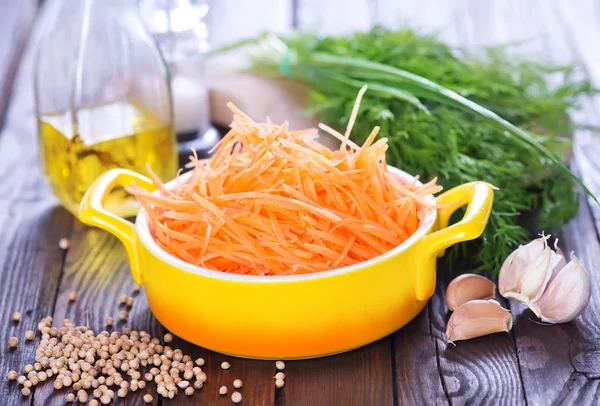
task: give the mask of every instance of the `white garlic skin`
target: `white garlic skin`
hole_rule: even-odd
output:
[[[551,277],[554,269],[561,261],[562,257],[554,252],[547,244],[547,239],[550,236],[543,236],[526,245],[521,246],[509,255],[500,269],[498,283],[499,293],[506,298],[513,298],[527,304],[540,298],[545,289],[547,284]]]
[[[510,312],[502,307],[496,300],[473,300],[459,306],[452,314],[447,324],[446,333],[447,341],[451,343],[461,340],[465,340],[499,332],[507,332],[512,328],[513,322],[513,318]]]
[[[461,305],[472,300],[481,299],[494,299],[496,292],[496,285],[490,280],[480,275],[474,274],[462,274],[451,281],[446,291],[446,302],[449,310],[454,311]]]
[[[571,261],[556,272],[552,277],[545,290],[539,299],[529,304],[529,308],[544,322],[555,324],[568,322],[577,318],[584,310],[588,304],[591,296],[591,283],[588,275],[585,269],[575,255],[571,254]]]

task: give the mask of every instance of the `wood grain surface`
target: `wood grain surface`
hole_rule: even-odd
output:
[[[37,7],[37,0],[5,1],[0,2],[0,38],[3,38],[0,42],[0,122],[1,127],[14,80],[23,50],[27,42]]]
[[[395,396],[399,404],[406,405],[417,405],[426,404],[449,405],[449,397],[438,359],[437,339],[431,329],[430,315],[431,311],[431,302],[425,309],[412,321],[393,335]]]
[[[440,268],[436,293],[424,311],[400,331],[373,344],[349,353],[313,360],[287,362],[285,387],[276,390],[273,377],[276,371],[273,362],[239,359],[216,354],[176,338],[173,344],[194,358],[204,357],[208,379],[204,387],[190,398],[181,395],[170,401],[155,396],[152,404],[177,405],[199,404],[230,405],[233,379],[242,379],[243,405],[418,405],[425,404],[590,405],[600,403],[600,226],[600,211],[594,202],[582,195],[579,214],[559,234],[564,252],[575,251],[590,273],[593,285],[592,301],[580,319],[560,326],[541,325],[530,311],[513,302],[500,301],[515,315],[514,331],[447,346],[444,328],[449,315],[443,297],[449,278]],[[32,360],[35,346],[23,340],[24,331],[34,328],[40,318],[50,314],[57,320],[68,318],[99,331],[105,327],[106,316],[118,317],[118,295],[132,292],[133,285],[124,250],[118,240],[102,231],[84,226],[58,206],[38,166],[31,74],[36,40],[43,17],[39,16],[23,57],[19,57],[30,29],[35,4],[34,0],[0,1],[0,114],[5,113],[0,138],[0,254],[0,334],[0,376]],[[212,1],[210,30],[215,47],[267,30],[288,31],[294,26],[330,34],[343,34],[381,24],[393,28],[408,26],[438,33],[445,41],[470,48],[508,42],[523,42],[519,51],[558,61],[581,61],[587,74],[600,85],[600,2],[592,0],[566,2],[559,0],[419,0],[362,0],[321,2],[313,0]],[[573,166],[592,190],[600,196],[600,135],[583,131],[575,134]],[[55,392],[50,385],[39,386],[30,398],[21,398],[17,386],[2,379],[0,386],[0,405],[62,405],[65,392]],[[161,338],[166,332],[150,312],[143,291],[137,295],[127,323],[116,324],[115,329],[126,327],[148,331]],[[573,117],[578,121],[599,124],[600,98],[583,100],[583,109]],[[145,392],[153,393],[154,387],[149,385],[118,404],[139,405]],[[5,343],[13,334],[22,340],[17,350],[9,350]],[[69,236],[72,246],[65,252],[58,247],[58,239]],[[240,64],[241,54],[224,57],[225,64]],[[13,311],[22,312],[22,321],[17,324],[9,320]],[[78,301],[69,303],[68,294],[76,290]],[[217,393],[223,384],[229,388],[226,397]],[[219,366],[226,359],[232,366],[226,371]]]

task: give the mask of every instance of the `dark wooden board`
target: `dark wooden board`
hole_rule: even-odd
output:
[[[37,7],[37,0],[20,0],[18,1],[4,1],[0,6],[0,41],[0,129],[2,125],[4,116],[12,88],[14,78],[17,72],[22,53],[27,41],[35,15]]]
[[[134,306],[129,310],[129,319],[124,323],[119,321],[119,311],[128,309],[118,303],[120,294],[132,295],[134,282],[130,274],[125,251],[122,245],[116,238],[101,230],[87,227],[77,221],[72,235],[70,247],[67,252],[63,275],[58,291],[55,309],[53,315],[56,324],[61,325],[64,319],[69,319],[77,325],[88,325],[97,333],[103,330],[112,331],[122,331],[123,327],[145,330],[162,339],[164,331],[149,311],[143,292],[135,296]],[[55,405],[63,404],[65,395],[69,390],[55,391],[52,386],[47,384],[36,390],[33,405]],[[126,400],[132,404],[143,404],[142,398],[145,393],[153,393],[156,399],[153,404],[159,404],[154,385],[150,384],[146,389],[130,393]],[[108,316],[114,317],[115,323],[112,328],[107,328],[105,321]],[[71,291],[77,292],[77,300],[69,303],[69,295]]]
[[[585,366],[597,364],[597,320],[590,325],[585,321],[587,313],[598,319],[599,310],[593,309],[593,302],[582,317],[572,323],[556,326],[541,325],[533,313],[517,302],[511,300],[510,307],[515,319],[515,326],[513,331],[526,402],[533,405],[553,403],[575,404],[589,398],[578,392],[586,393],[595,388],[586,379],[598,372],[586,370],[586,375],[580,374],[573,362],[573,348],[577,337],[582,340],[578,354],[586,354],[579,359],[589,359]],[[571,6],[559,1],[541,1],[521,2],[511,0],[472,4],[468,9],[465,25],[468,32],[475,32],[470,41],[487,44],[525,41],[517,50],[539,57],[561,62],[570,62],[583,59],[577,52],[577,47],[590,48],[580,41],[575,44],[570,42],[574,36],[570,30],[591,29],[595,24],[565,24],[565,14],[574,10]],[[588,202],[582,197],[578,216],[566,227],[561,236],[563,250],[573,249],[590,263],[588,267],[593,278],[598,278],[597,254],[598,246]],[[585,168],[580,173],[588,186],[597,193],[598,174],[600,170],[597,159],[599,144],[589,132],[575,133],[575,160],[580,168]],[[574,117],[577,122],[597,123],[598,119],[588,113],[590,101],[583,101],[588,107]],[[587,8],[586,18],[594,18],[589,11],[590,2],[584,1],[579,5],[583,8],[575,14],[580,15],[582,10]],[[503,13],[505,18],[494,18]],[[469,28],[478,25],[478,29]],[[594,202],[591,207],[597,209]],[[585,401],[580,404],[591,404]]]
[[[231,404],[232,381],[239,377],[243,382],[243,405],[306,405],[467,404],[596,404],[600,402],[600,249],[593,223],[600,224],[599,210],[582,197],[580,214],[560,234],[564,251],[574,250],[589,270],[594,288],[591,304],[579,320],[560,326],[540,326],[532,313],[512,301],[509,305],[515,317],[515,328],[510,334],[497,334],[447,347],[444,331],[448,314],[444,302],[444,290],[448,279],[441,269],[438,287],[429,306],[401,331],[362,349],[323,359],[287,362],[285,388],[274,389],[274,362],[236,359],[211,352],[176,338],[173,345],[194,357],[205,357],[208,382],[191,399],[181,395],[172,401],[159,399],[155,394],[154,404]],[[130,292],[133,285],[123,247],[115,238],[100,230],[84,227],[63,209],[58,208],[38,169],[31,86],[33,46],[29,45],[12,86],[19,46],[19,26],[34,0],[0,3],[0,31],[0,61],[0,113],[9,88],[12,92],[0,139],[0,228],[4,233],[0,245],[0,321],[0,340],[0,374],[32,360],[35,346],[21,341],[18,352],[6,349],[7,338],[33,328],[41,317],[52,313],[58,321],[66,317],[81,323],[88,309],[91,328],[102,329],[106,315],[118,316],[117,295]],[[534,38],[525,50],[559,60],[582,59],[593,77],[599,78],[600,65],[594,58],[599,48],[600,7],[591,0],[581,0],[577,8],[556,0],[489,0],[485,5],[475,0],[456,2],[452,0],[392,3],[387,0],[334,1],[322,8],[313,0],[294,0],[273,6],[256,21],[249,19],[231,24],[241,13],[230,13],[225,0],[214,7],[217,23],[218,44],[268,28],[285,31],[294,18],[302,28],[321,28],[323,32],[338,33],[365,28],[377,21],[397,28],[399,21],[410,25],[414,22],[427,29],[441,30],[444,38],[454,43],[476,45]],[[600,142],[593,133],[581,133],[575,146],[575,160],[585,181],[598,192]],[[13,383],[0,382],[0,404],[62,404],[64,392],[56,394],[49,384],[36,389],[33,398],[22,399]],[[137,296],[127,325],[163,337],[165,330],[152,315],[142,292]],[[588,100],[581,117],[598,123],[598,101]],[[118,404],[141,404],[141,394],[154,391],[151,386]],[[70,235],[72,245],[66,253],[58,248],[58,239]],[[17,309],[24,315],[20,324],[11,323],[10,314]],[[78,301],[70,304],[67,299],[70,290],[78,291]],[[227,396],[218,396],[218,388],[225,384],[229,390]],[[21,9],[7,20],[6,7]],[[229,371],[221,370],[220,363],[225,360],[231,363]]]
[[[455,344],[447,344],[445,331],[449,313],[445,301],[445,289],[448,282],[445,274],[438,278],[437,287],[433,297],[430,301],[431,311],[431,331],[436,341],[440,368],[445,388],[452,404],[484,404],[491,401],[496,401],[509,405],[525,404],[523,391],[514,341],[511,333],[499,333],[465,341],[460,341]],[[506,303],[500,300],[501,304],[506,308]]]
[[[182,349],[185,353],[189,354],[195,359],[202,357],[206,362],[203,368],[207,375],[207,380],[203,388],[193,395],[195,400],[208,405],[232,405],[231,396],[234,391],[239,391],[242,395],[243,399],[241,404],[248,405],[273,405],[275,398],[275,389],[273,377],[275,373],[275,367],[273,362],[269,361],[250,360],[232,357],[212,352],[176,338],[177,347]],[[190,399],[183,395],[179,395],[173,400],[164,400],[162,405],[191,405]],[[233,382],[236,378],[242,380],[243,386],[239,389],[233,388]],[[227,395],[219,395],[220,386],[226,386],[228,390]],[[221,369],[221,363],[225,361],[230,363],[230,368],[226,370]]]
[[[145,330],[162,340],[166,331],[153,316],[149,308],[143,291],[135,297],[134,305],[129,311],[129,318],[126,323],[118,322],[119,310],[127,309],[118,303],[118,299],[121,294],[132,295],[134,283],[130,274],[125,251],[118,240],[104,231],[87,227],[77,222],[72,238],[72,243],[67,255],[63,277],[59,289],[54,317],[58,321],[67,318],[78,324],[85,324],[89,317],[89,326],[97,332],[106,329],[105,320],[108,315],[115,319],[115,326],[107,331],[117,330],[122,331],[125,326],[136,330]],[[213,405],[231,404],[230,396],[233,391],[232,381],[239,378],[246,384],[240,391],[247,399],[245,404],[269,405],[273,403],[274,391],[273,379],[274,364],[270,362],[236,359],[208,351],[177,338],[170,344],[172,348],[179,348],[194,359],[201,357],[207,362],[203,368],[209,378],[203,388],[199,390],[190,399],[181,393],[174,399],[162,399],[157,396],[155,384],[150,384],[144,389],[130,394],[125,401],[115,402],[119,404],[143,404],[143,394],[150,393],[154,396],[153,404],[173,405],[188,404],[192,401]],[[62,404],[66,391],[57,392],[50,385],[46,385],[35,393],[34,405],[47,405]],[[228,386],[229,392],[227,396],[220,396],[217,391],[222,384]],[[71,291],[77,292],[77,302],[69,303],[68,297]],[[231,363],[231,368],[226,371],[221,369],[220,364],[225,360]]]
[[[392,355],[391,338],[387,337],[367,346],[339,355],[309,360],[293,361],[286,364],[286,383],[282,390],[277,390],[276,404],[297,406],[360,405],[393,405]]]
[[[540,323],[532,311],[512,301],[511,308],[516,320],[514,330],[526,396],[529,404],[545,404],[552,401],[561,404],[594,404],[584,400],[599,396],[597,392],[600,368],[600,322],[597,316],[600,312],[600,247],[595,240],[595,231],[589,225],[593,222],[585,200],[582,196],[580,213],[568,224],[560,235],[561,247],[565,253],[575,251],[588,271],[592,282],[592,295],[590,303],[582,315],[573,322],[553,326]]]
[[[600,48],[600,14],[598,2],[591,0],[580,0],[577,7],[554,0],[547,5],[544,17],[545,26],[543,35],[546,39],[546,54],[553,59],[564,61],[579,61],[583,67],[586,75],[593,80],[596,87],[600,88],[600,61],[597,56]],[[600,162],[597,158],[600,154],[600,133],[581,130],[575,135],[574,154],[574,159],[581,173],[581,177],[585,184],[596,196],[600,196]],[[577,122],[600,126],[600,96],[582,100],[582,108],[578,111],[573,112],[572,117]],[[600,237],[600,206],[589,197],[588,202],[590,207],[598,236]]]
[[[36,330],[37,324],[42,317],[52,314],[55,305],[56,293],[61,279],[65,253],[58,245],[58,241],[71,233],[73,218],[63,209],[55,206],[55,201],[51,199],[37,163],[36,142],[32,113],[31,72],[33,55],[30,49],[24,57],[14,88],[7,81],[3,86],[13,88],[10,107],[7,111],[0,139],[0,227],[4,236],[0,241],[0,325],[5,326],[0,331],[1,348],[0,353],[0,372],[3,378],[0,384],[0,398],[2,405],[30,404],[31,398],[22,398],[18,386],[5,380],[7,370],[13,369],[21,372],[24,364],[33,362],[35,344],[26,342],[24,335],[26,330]],[[17,33],[21,28],[15,25],[24,17],[31,2],[10,2],[13,15],[3,15],[3,18],[16,20],[1,30],[12,27],[15,31],[6,37],[15,41],[22,41],[23,32]],[[7,350],[7,338],[13,335],[21,339],[17,350]],[[18,310],[22,315],[22,320],[17,325],[10,320],[11,314]],[[14,63],[15,53],[0,61]],[[8,76],[3,76],[8,80],[13,80]]]
[[[441,373],[438,363],[436,341],[431,331],[430,314],[430,304],[411,322],[393,335],[393,340],[395,360],[395,386],[396,393],[395,397],[400,405],[430,404],[449,405],[449,399],[442,382]]]
[[[22,373],[22,367],[34,360],[35,344],[25,341],[24,334],[27,330],[36,330],[37,324],[41,318],[51,314],[54,308],[56,291],[60,282],[64,253],[58,246],[58,238],[69,233],[71,226],[71,216],[65,211],[42,202],[21,202],[17,204],[5,201],[0,203],[0,228],[5,236],[0,241],[0,323],[0,371],[2,378],[0,382],[0,398],[2,405],[28,404],[31,399],[23,399],[16,384],[6,380],[6,374],[10,369]],[[10,336],[18,337],[20,342],[16,350],[8,350],[7,341]],[[17,311],[23,316],[19,324],[12,322],[11,314]]]
[[[588,226],[592,221],[592,217],[582,198],[582,207],[577,215],[565,228],[563,233],[565,253],[575,252],[588,272],[591,280],[592,293],[589,305],[579,318],[565,326],[565,331],[570,335],[569,348],[569,360],[575,371],[584,374],[589,378],[600,379],[600,316],[600,267],[600,246],[597,241],[595,231]]]

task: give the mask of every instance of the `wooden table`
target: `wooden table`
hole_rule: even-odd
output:
[[[274,363],[236,359],[207,351],[176,339],[175,344],[194,357],[203,356],[207,361],[208,383],[191,399],[181,395],[172,400],[159,400],[156,395],[154,403],[224,405],[231,404],[230,398],[217,395],[218,387],[240,377],[244,381],[242,405],[264,405],[527,404],[600,404],[600,246],[598,242],[600,211],[582,195],[579,213],[561,232],[565,251],[575,251],[585,264],[594,282],[591,303],[578,321],[558,326],[541,326],[529,310],[502,300],[503,306],[509,306],[517,322],[510,334],[498,334],[447,346],[444,331],[448,313],[443,299],[446,282],[442,274],[434,297],[414,321],[396,333],[366,347],[345,354],[314,360],[287,362],[287,384],[280,390],[273,386]],[[23,336],[25,330],[34,329],[39,319],[47,315],[83,322],[88,309],[91,328],[100,329],[107,314],[117,316],[117,296],[131,292],[132,284],[125,253],[117,239],[102,231],[83,226],[57,204],[39,169],[33,109],[32,62],[38,24],[34,24],[37,6],[35,0],[0,0],[0,112],[3,118],[0,139],[0,344],[0,376],[33,360],[35,345],[22,343],[17,351],[9,351],[6,344],[9,335]],[[377,23],[396,27],[403,24],[438,32],[448,42],[468,46],[524,40],[523,51],[560,61],[580,60],[589,74],[600,86],[600,2],[591,0],[455,0],[338,0],[325,2],[320,0],[214,0],[211,31],[216,45],[269,29],[284,31],[296,27],[337,34],[365,28]],[[573,167],[595,193],[600,197],[600,135],[583,132],[576,134]],[[0,379],[0,405],[63,403],[65,392],[55,392],[50,385],[38,386],[30,398],[21,398],[17,386]],[[127,326],[161,336],[166,332],[153,317],[142,294],[135,301]],[[574,116],[598,124],[600,100],[583,100],[583,109]],[[64,252],[57,244],[62,236],[71,239],[71,247]],[[143,390],[120,403],[140,404]],[[20,311],[24,317],[18,325],[9,320],[13,311]],[[79,292],[76,303],[67,302],[71,290]],[[233,364],[227,372],[218,366],[226,359]]]

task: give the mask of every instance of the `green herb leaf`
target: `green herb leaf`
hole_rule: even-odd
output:
[[[352,135],[354,141],[363,142],[375,124],[381,127],[380,134],[388,138],[388,163],[427,179],[437,175],[441,184],[448,188],[474,180],[484,180],[499,187],[488,226],[480,239],[453,247],[448,254],[452,264],[465,271],[469,268],[494,274],[516,245],[527,241],[531,231],[551,231],[570,219],[577,211],[577,182],[590,192],[565,165],[570,149],[570,137],[577,125],[569,120],[568,111],[576,107],[579,96],[597,94],[596,90],[587,79],[581,79],[578,67],[531,60],[509,53],[513,46],[491,47],[476,55],[446,45],[433,36],[419,34],[411,30],[392,31],[377,27],[370,31],[345,37],[318,37],[310,33],[284,37],[267,34],[256,40],[249,53],[253,60],[253,70],[262,74],[281,76],[284,69],[286,75],[305,84],[311,91],[309,109],[319,114],[322,121],[333,127],[345,128],[359,87],[367,83],[370,89],[365,96]]]

